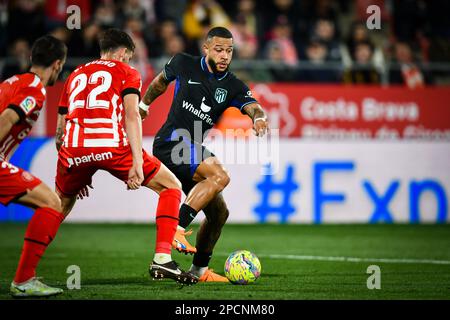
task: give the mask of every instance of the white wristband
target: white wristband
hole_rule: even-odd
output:
[[[256,123],[256,121],[261,120],[265,121],[268,120],[264,117],[262,117],[254,119],[253,123]]]
[[[148,112],[150,105],[145,104],[143,101],[140,101],[139,106],[139,108],[145,111],[146,112]]]

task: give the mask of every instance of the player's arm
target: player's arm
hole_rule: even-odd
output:
[[[185,63],[185,59],[183,53],[178,53],[171,58],[166,64],[163,69],[153,80],[147,89],[139,105],[141,116],[143,120],[148,114],[148,110],[151,103],[158,97],[166,91],[168,86],[170,82],[176,79],[176,77],[182,74]]]
[[[71,80],[70,76],[66,81],[64,85],[58,105],[58,110],[56,130],[55,139],[56,149],[59,151],[63,143],[63,139],[64,131],[66,124],[66,119],[65,119],[68,112],[68,90],[69,84]]]
[[[165,77],[163,72],[160,72],[153,80],[147,89],[139,105],[139,112],[143,121],[148,114],[148,110],[151,103],[158,97],[166,91],[168,86],[170,82]]]
[[[256,136],[262,136],[266,133],[268,129],[268,125],[267,118],[266,114],[262,107],[256,102],[252,103],[249,103],[243,107],[243,111],[252,119],[253,123],[253,128],[255,131]]]
[[[66,126],[65,114],[58,113],[57,120],[57,124],[55,138],[56,149],[59,151],[63,143],[63,139],[65,124]]]
[[[129,172],[129,178],[127,182],[128,188],[133,190],[139,188],[144,178],[143,175],[143,171],[142,134],[142,122],[138,107],[139,99],[139,95],[134,93],[124,95],[123,99],[125,114],[125,122],[126,130],[132,153],[133,163],[132,167]]]
[[[20,117],[18,113],[14,110],[10,108],[6,108],[0,115],[0,141],[3,141],[6,136],[7,136],[11,129],[20,119]]]

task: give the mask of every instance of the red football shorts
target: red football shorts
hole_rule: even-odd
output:
[[[130,169],[133,163],[132,154],[130,146],[124,146],[115,148],[105,147],[88,148],[78,147],[61,147],[58,157],[56,180],[56,188],[62,195],[70,197],[77,195],[81,189],[92,183],[92,178],[97,170],[104,170],[126,183]],[[143,149],[143,166],[144,180],[142,185],[146,185],[156,174],[161,166],[161,162],[156,157],[148,155]]]
[[[33,176],[32,174],[5,161],[0,161],[0,201],[3,205],[7,205],[11,202],[18,199],[24,195],[29,191],[33,189],[42,183],[41,180]]]

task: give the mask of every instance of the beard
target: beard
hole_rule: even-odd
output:
[[[217,69],[217,65],[213,59],[209,57],[208,62],[209,65],[213,71],[213,73],[223,73],[228,71],[229,67],[229,65],[227,65],[226,69],[222,71],[220,71]]]
[[[53,77],[49,79],[47,85],[49,86],[53,86],[55,83],[57,79],[57,77]]]

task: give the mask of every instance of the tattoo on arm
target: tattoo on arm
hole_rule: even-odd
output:
[[[56,147],[58,151],[62,145],[62,139],[64,130],[61,128],[57,128],[55,137],[56,141]]]
[[[63,143],[63,141],[62,139],[64,134],[65,120],[65,116],[63,115],[58,115],[57,126],[56,130],[55,139],[56,149],[59,151]]]
[[[165,79],[163,73],[161,72],[151,83],[147,89],[144,96],[142,100],[145,104],[149,105],[159,96],[166,91],[167,87],[170,82]]]
[[[252,103],[244,107],[244,110],[253,121],[258,118],[266,118],[266,115],[264,111],[260,105],[256,103]]]

